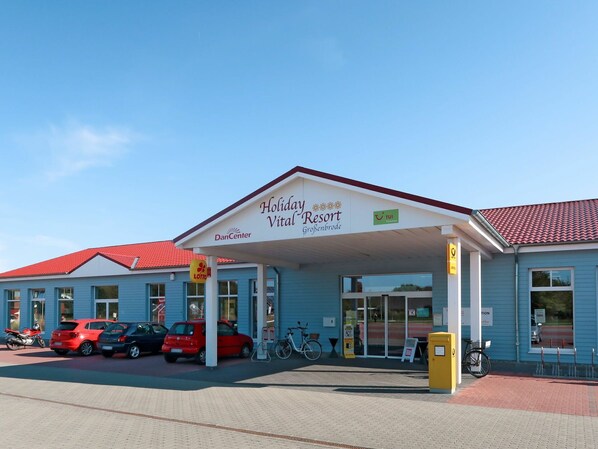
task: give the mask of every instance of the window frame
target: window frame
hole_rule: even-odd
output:
[[[575,311],[575,272],[574,267],[568,266],[562,267],[551,267],[529,268],[529,282],[528,286],[529,290],[527,322],[527,333],[529,353],[540,353],[543,351],[547,354],[555,354],[559,351],[566,354],[573,354],[576,346],[575,342],[576,336]],[[531,320],[533,316],[532,311],[532,296],[534,292],[571,292],[571,309],[572,331],[572,344],[571,348],[551,347],[542,347],[544,346],[533,347],[531,340]],[[569,271],[570,285],[562,286],[553,286],[553,278],[552,273],[559,271]],[[533,286],[533,276],[535,272],[550,272],[550,285],[546,286]]]

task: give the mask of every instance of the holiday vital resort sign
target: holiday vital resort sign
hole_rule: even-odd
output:
[[[294,194],[287,196],[272,196],[258,204],[258,209],[260,214],[264,219],[267,226],[271,229],[278,229],[301,226],[303,236],[309,235],[312,236],[316,234],[331,231],[340,231],[342,226],[341,222],[342,216],[342,202],[338,200],[330,201],[315,202],[309,204],[304,200],[297,199]]]

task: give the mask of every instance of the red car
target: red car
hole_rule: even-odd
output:
[[[162,347],[162,351],[166,362],[171,363],[176,362],[178,358],[194,358],[199,364],[205,364],[206,359],[205,338],[205,320],[190,320],[192,321],[177,322],[172,325],[167,334]],[[217,324],[217,348],[218,356],[239,356],[245,358],[251,355],[253,348],[253,339],[247,335],[241,334],[226,321],[219,321]]]
[[[56,329],[52,332],[50,342],[50,348],[60,355],[64,355],[71,351],[76,351],[83,356],[90,356],[97,348],[97,341],[100,334],[105,328],[114,322],[101,319],[76,319],[74,320],[62,321]]]

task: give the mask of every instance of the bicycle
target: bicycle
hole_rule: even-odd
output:
[[[303,355],[307,359],[311,361],[317,360],[321,357],[322,349],[321,345],[317,340],[309,339],[306,331],[308,324],[306,323],[305,327],[301,327],[299,321],[297,327],[289,327],[286,335],[284,339],[278,341],[275,347],[275,353],[279,359],[288,359],[291,355],[293,351]],[[301,343],[299,347],[296,344],[293,338],[293,329],[299,329],[301,333]]]
[[[473,344],[474,342],[470,339],[462,339],[466,344],[464,354],[462,360],[462,368],[466,369],[472,375],[477,378],[481,378],[485,376],[490,372],[491,366],[490,360],[483,350],[490,346],[490,341],[486,341],[484,344],[484,348],[475,346]]]

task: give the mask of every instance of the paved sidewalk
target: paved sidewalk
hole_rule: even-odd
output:
[[[63,358],[29,352],[19,356],[0,349],[0,430],[3,448],[20,448],[32,445],[45,448],[183,448],[338,448],[461,447],[572,448],[594,448],[598,440],[597,383],[492,374],[479,381],[465,375],[463,383],[455,395],[430,394],[427,390],[427,374],[420,366],[387,360],[364,360],[324,359],[312,364],[298,359],[257,363],[235,359],[219,362],[218,369],[212,370],[189,363],[165,364],[160,356],[125,359],[104,360],[100,356]],[[522,409],[520,403],[536,404]],[[516,391],[509,400],[505,392]]]

